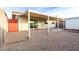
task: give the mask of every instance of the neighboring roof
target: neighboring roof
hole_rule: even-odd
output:
[[[24,13],[22,12],[12,11],[12,14],[18,15],[22,15]]]
[[[79,17],[73,17],[71,18],[65,18],[65,20],[70,20],[75,19],[79,19]]]

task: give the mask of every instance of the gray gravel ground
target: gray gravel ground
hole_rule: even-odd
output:
[[[56,32],[56,31],[51,29],[49,33],[47,33],[47,30],[31,30],[31,37],[29,40],[27,36],[29,36],[27,34],[29,33],[26,32],[9,32],[5,38],[5,42],[1,47],[0,45],[0,50],[3,51],[79,51],[79,33],[75,32],[71,32],[64,30]]]

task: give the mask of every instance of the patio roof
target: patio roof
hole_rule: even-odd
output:
[[[47,20],[48,17],[48,15],[50,20],[57,20],[57,17],[50,16],[49,15],[42,13],[30,10],[29,9],[31,19],[35,19],[39,20],[43,19],[41,20]],[[14,12],[13,10],[12,14],[22,16],[28,16],[28,11],[22,12]]]
[[[59,21],[60,21],[60,18],[57,17],[50,16],[46,14],[40,13],[40,12],[35,12],[35,11],[27,10],[27,11],[25,11],[24,13],[13,12],[12,14],[16,15],[25,16],[28,17],[28,37],[31,38],[31,35],[30,35],[30,20],[34,18],[34,20],[41,20],[42,19],[42,20],[47,20],[48,21],[48,33],[49,33],[49,20],[56,20],[57,21],[58,29],[59,29]],[[40,18],[42,18],[40,19]],[[35,19],[36,18],[36,19]]]

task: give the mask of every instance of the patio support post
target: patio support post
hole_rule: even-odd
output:
[[[59,17],[57,20],[57,27],[59,31]]]
[[[39,18],[38,21],[37,27],[39,30],[38,26],[39,22]]]
[[[49,15],[48,17],[48,34],[49,32]]]
[[[33,21],[33,30],[34,28],[34,19]]]
[[[64,31],[65,24],[64,20],[63,23],[63,29]]]
[[[30,12],[28,8],[28,37],[30,38],[31,37],[30,32]]]

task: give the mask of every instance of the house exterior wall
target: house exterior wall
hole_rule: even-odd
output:
[[[52,21],[54,20],[50,21],[49,22],[49,28],[55,28],[56,26],[56,21]]]
[[[18,31],[28,31],[28,17],[25,15],[18,15],[12,14],[12,18],[15,19],[19,18],[18,19]],[[36,19],[32,18],[30,18],[30,23],[31,21],[30,26],[32,28],[45,29],[47,29],[48,28],[48,24],[45,23],[45,21],[48,22],[44,19],[40,20],[41,19],[36,18],[38,19],[34,18]],[[56,21],[54,20],[50,20],[49,23],[49,28],[54,28],[56,27]]]
[[[19,17],[18,20],[18,31],[28,31],[28,21],[27,17]]]
[[[19,16],[18,19],[18,31],[28,31],[28,18],[24,16]],[[44,29],[48,28],[48,24],[44,24],[46,23],[43,21],[37,21],[37,28],[40,29]],[[49,28],[55,28],[56,26],[56,21],[50,20],[49,23]],[[34,21],[29,21],[32,22]]]
[[[8,24],[7,17],[4,10],[0,8],[0,37],[5,36],[7,34],[8,30]]]
[[[65,25],[66,29],[74,29],[79,30],[79,19],[67,19],[69,20],[65,20],[65,21],[66,27]]]
[[[39,29],[43,29],[44,27],[44,29],[48,28],[48,24],[45,24],[44,22],[40,22],[39,21],[38,26]],[[56,22],[54,21],[49,21],[49,28],[55,28],[56,26]],[[53,22],[55,23],[52,23]]]

